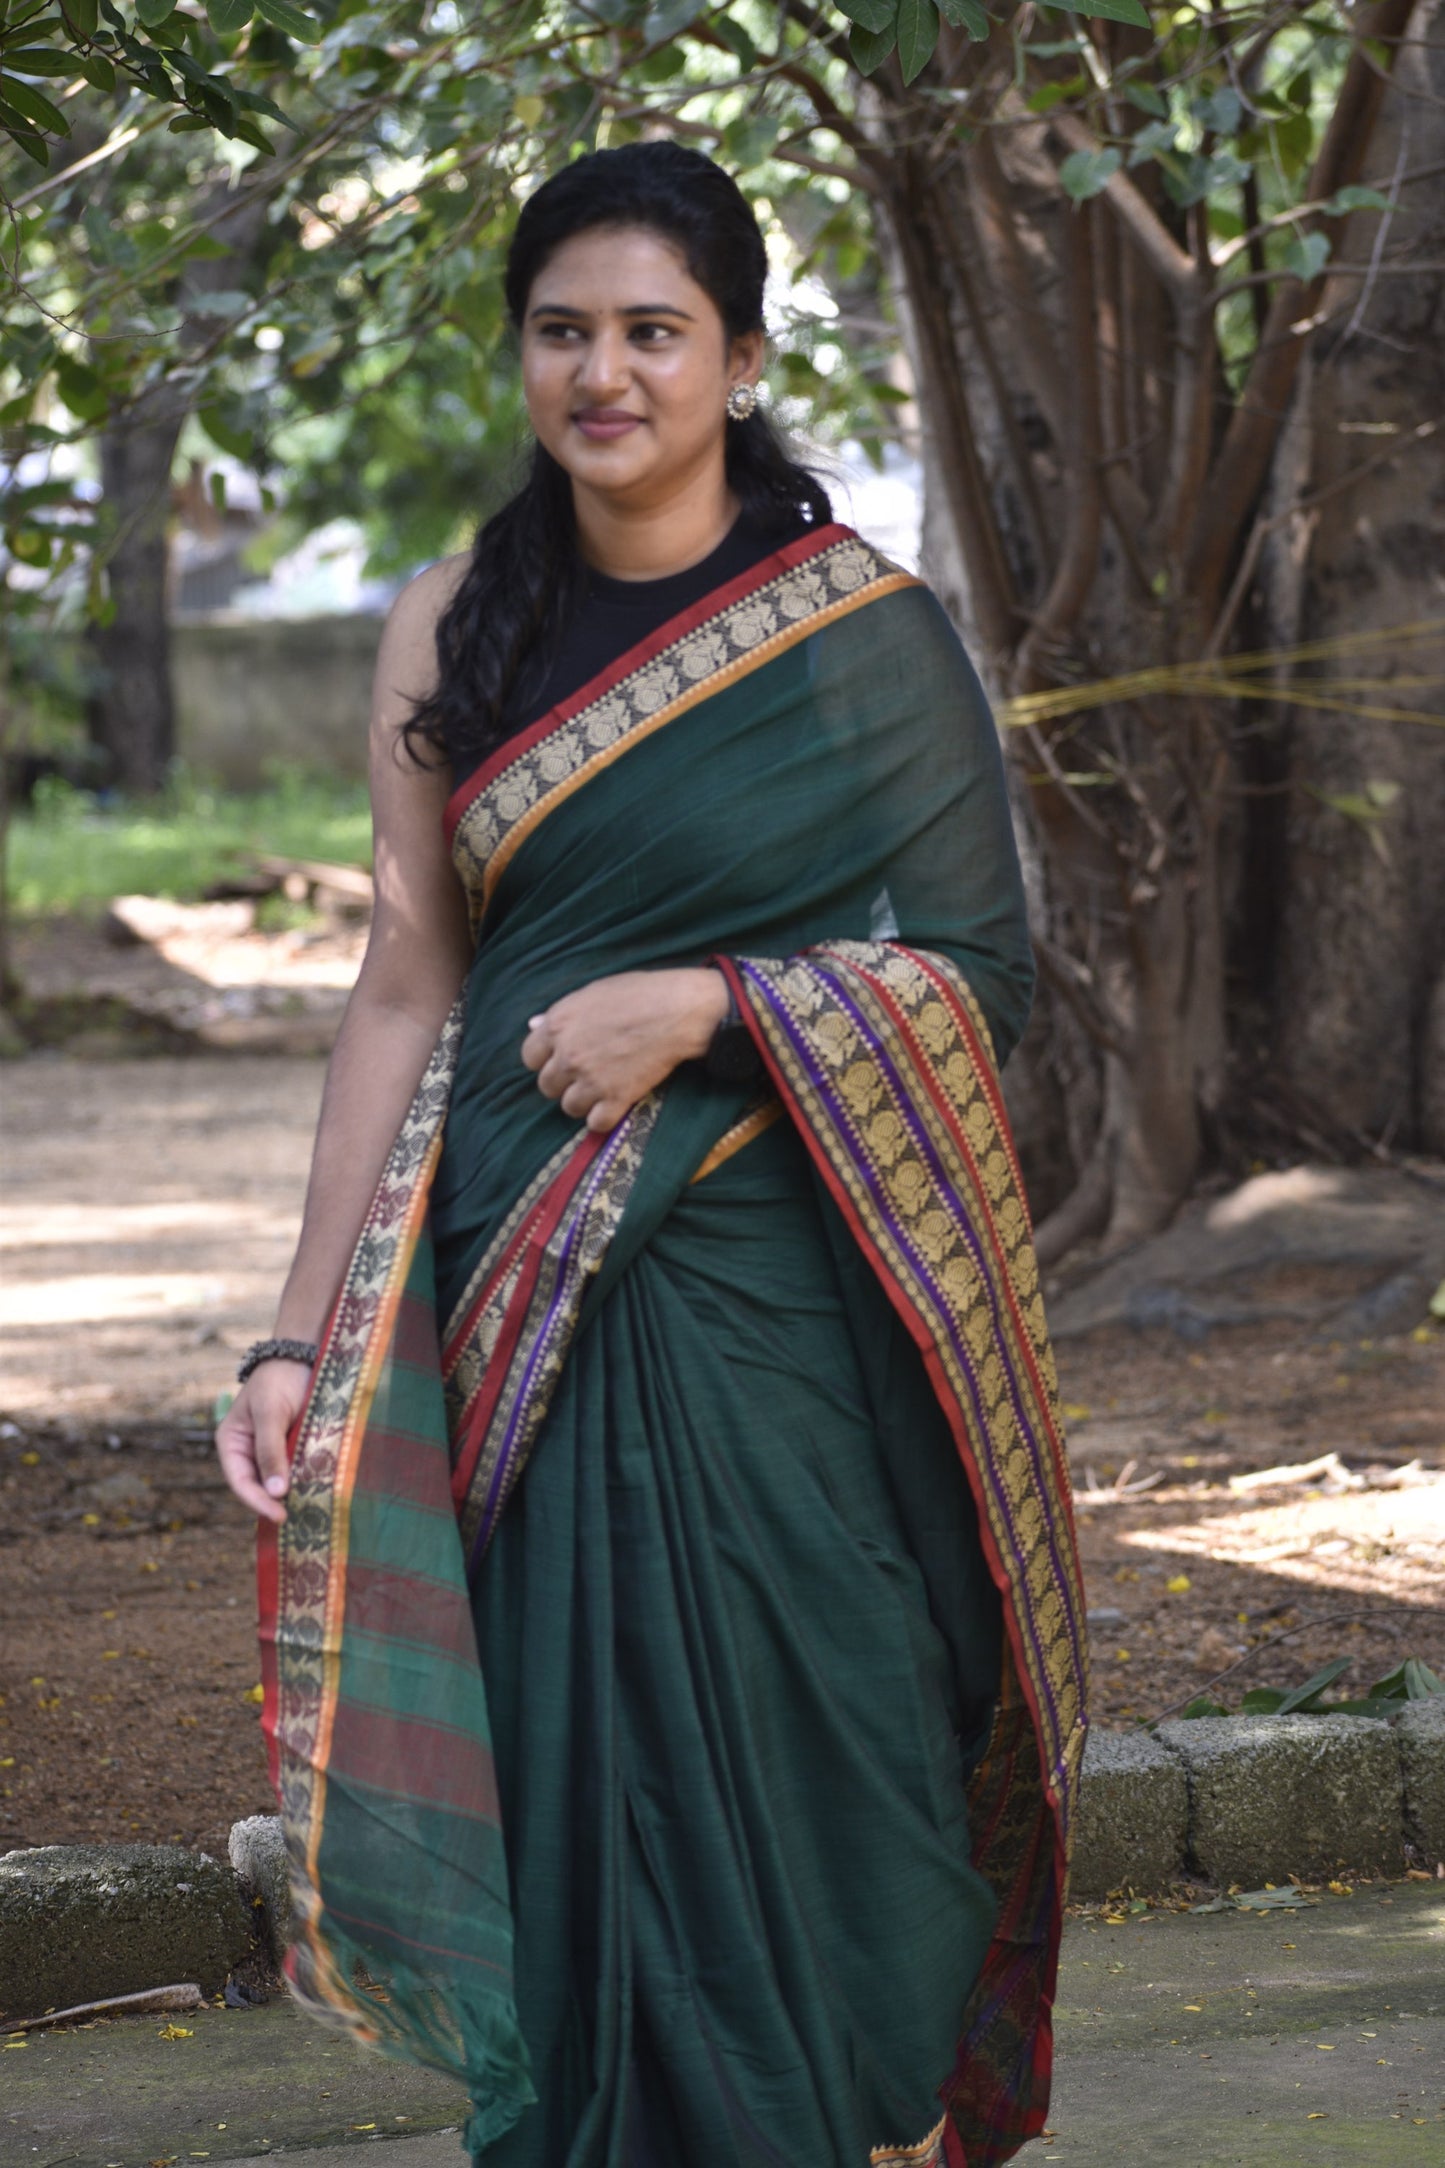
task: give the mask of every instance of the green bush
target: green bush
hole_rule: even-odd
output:
[[[371,838],[366,786],[288,770],[275,773],[260,792],[241,795],[207,787],[180,773],[162,797],[132,804],[77,790],[55,777],[38,784],[33,805],[15,816],[9,840],[9,884],[12,910],[22,918],[62,911],[96,915],[118,894],[143,893],[180,901],[198,900],[209,885],[250,865],[250,852],[369,866]]]

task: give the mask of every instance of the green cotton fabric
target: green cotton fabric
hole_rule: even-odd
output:
[[[799,1140],[780,1123],[682,1197],[578,1339],[543,1434],[477,1583],[474,1606],[513,1881],[517,2006],[540,2100],[484,2158],[502,2168],[865,2162],[872,2146],[929,2131],[996,1912],[991,1890],[971,1864],[964,1782],[985,1730],[998,1673],[1000,1617],[957,1452],[914,1351],[880,1291],[853,1273]]]
[[[938,2121],[965,2007],[994,1925],[995,1899],[972,1863],[964,1784],[984,1738],[999,1674],[1000,1616],[963,1467],[918,1355],[785,1120],[694,1185],[689,1179],[746,1101],[687,1072],[673,1078],[633,1196],[595,1285],[539,1437],[473,1585],[472,1603],[510,1878],[517,2013],[538,2100],[475,2158],[505,2168],[863,2168],[873,2147],[917,2144]],[[630,747],[549,812],[513,856],[483,919],[430,1217],[443,1325],[504,1215],[576,1127],[540,1094],[518,1056],[528,1017],[565,993],[608,974],[740,954],[785,957],[825,939],[891,939],[948,956],[967,976],[1003,1058],[1023,1028],[1032,984],[1029,945],[997,737],[974,676],[935,598],[913,585],[829,623]]]

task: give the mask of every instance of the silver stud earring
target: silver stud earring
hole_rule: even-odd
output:
[[[739,382],[730,389],[726,401],[726,411],[729,418],[738,421],[745,421],[755,412],[758,402],[758,393],[756,385],[750,382]]]

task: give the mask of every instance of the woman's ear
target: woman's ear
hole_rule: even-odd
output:
[[[761,329],[742,334],[732,342],[730,354],[729,385],[746,382],[756,384],[762,373],[766,348],[766,335]]]

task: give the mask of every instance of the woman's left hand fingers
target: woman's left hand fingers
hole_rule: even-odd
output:
[[[522,1045],[521,1056],[524,1065],[534,1072],[540,1072],[555,1052],[555,1041],[544,1017],[532,1020]]]

